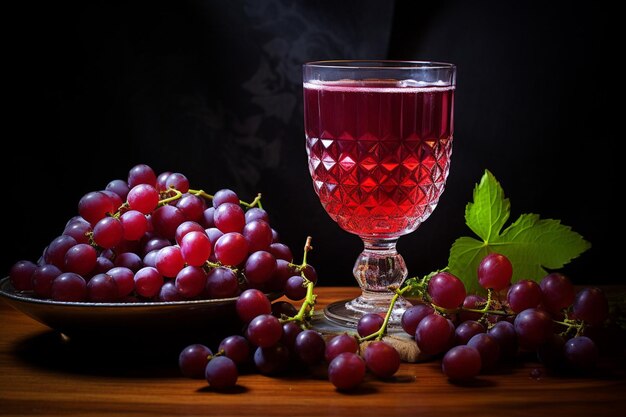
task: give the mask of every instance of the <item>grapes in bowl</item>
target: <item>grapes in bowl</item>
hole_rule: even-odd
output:
[[[221,189],[212,194],[190,188],[188,179],[181,173],[164,172],[157,176],[149,165],[138,164],[129,171],[127,179],[112,180],[104,189],[87,193],[78,201],[78,214],[66,223],[61,234],[54,238],[37,261],[21,260],[15,263],[7,276],[0,281],[0,296],[6,303],[46,325],[67,335],[203,331],[236,323],[235,304],[242,291],[252,288],[262,291],[272,300],[289,293],[287,282],[293,276],[304,274],[294,262],[291,249],[280,241],[277,231],[270,225],[270,215],[262,208],[260,194],[251,202],[243,202],[233,190]],[[314,269],[308,264],[306,273],[314,276]]]

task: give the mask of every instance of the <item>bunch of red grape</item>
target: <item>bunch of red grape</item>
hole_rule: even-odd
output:
[[[602,325],[608,318],[608,301],[599,288],[584,288],[577,293],[567,277],[559,273],[549,273],[539,283],[525,279],[511,284],[513,267],[505,256],[493,252],[482,260],[477,274],[479,282],[487,291],[486,297],[466,293],[464,284],[450,272],[440,272],[425,278],[417,284],[420,301],[407,309],[401,319],[401,327],[413,337],[421,352],[441,360],[443,373],[452,381],[463,381],[494,370],[500,363],[514,359],[524,352],[535,352],[539,360],[547,367],[562,370],[588,371],[596,365],[598,350],[593,340],[585,335],[589,330]],[[216,389],[226,388],[236,384],[239,366],[252,363],[261,374],[274,375],[287,370],[326,364],[328,379],[337,389],[350,389],[359,385],[368,373],[383,379],[390,378],[399,370],[401,359],[397,349],[382,340],[388,323],[383,315],[370,313],[363,316],[357,324],[357,334],[344,333],[333,337],[326,342],[320,333],[303,327],[294,307],[288,302],[279,301],[272,305],[264,294],[254,289],[243,291],[237,303],[237,313],[245,326],[244,335],[229,336],[221,342],[215,355],[205,345],[190,345],[179,354],[179,365],[183,374],[190,377],[203,377]]]
[[[318,331],[302,326],[304,321],[299,319],[297,310],[288,302],[280,301],[271,304],[266,295],[255,289],[248,289],[241,294],[236,303],[237,314],[245,326],[244,335],[231,335],[222,340],[215,355],[206,345],[198,344],[189,345],[179,354],[179,366],[183,375],[192,378],[206,378],[210,386],[216,389],[232,387],[238,380],[239,368],[252,365],[260,373],[266,375],[275,375],[294,370],[304,370],[324,364],[328,365],[328,377],[331,383],[340,389],[349,389],[358,385],[364,378],[367,371],[379,378],[389,378],[399,369],[401,359],[395,348],[382,341],[375,341],[362,348],[360,346],[361,338],[345,333],[333,337],[327,341]],[[305,282],[312,284],[304,275]]]
[[[278,234],[270,225],[268,213],[261,208],[259,197],[251,204],[241,202],[234,191],[222,188],[212,196],[200,190],[190,190],[188,179],[181,173],[164,172],[157,176],[151,167],[140,163],[130,170],[127,181],[119,179],[111,181],[104,190],[89,192],[79,200],[77,216],[69,220],[62,233],[47,246],[37,263],[26,260],[17,262],[10,270],[10,280],[16,291],[31,291],[38,297],[58,301],[97,302],[172,301],[236,297],[243,289],[252,288],[273,292],[281,292],[295,300],[303,298],[302,276],[291,263],[293,257],[290,248],[279,241]]]
[[[539,283],[526,279],[511,284],[513,267],[506,256],[492,252],[482,260],[477,272],[479,284],[489,292],[487,298],[471,294],[467,296],[463,283],[456,277],[448,272],[437,273],[429,279],[422,303],[418,303],[406,310],[401,321],[403,329],[415,338],[417,344],[422,353],[435,356],[442,355],[442,367],[444,374],[453,380],[465,380],[494,369],[501,361],[513,359],[521,352],[536,352],[539,360],[547,367],[564,370],[587,371],[595,367],[598,357],[598,348],[592,339],[586,336],[607,320],[609,312],[607,298],[600,289],[593,287],[584,288],[577,292],[568,278],[561,273],[549,273]]]

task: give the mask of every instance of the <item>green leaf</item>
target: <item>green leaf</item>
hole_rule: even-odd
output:
[[[472,231],[484,240],[488,242],[500,231],[508,219],[510,212],[510,201],[504,197],[504,192],[499,183],[490,171],[486,170],[479,184],[474,188],[473,196],[474,202],[467,203],[465,214],[466,223]]]
[[[463,281],[468,293],[483,292],[477,281],[477,271],[479,263],[488,253],[495,252],[506,255],[513,265],[513,283],[522,279],[540,280],[549,272],[545,269],[559,269],[588,249],[591,245],[569,227],[561,224],[559,220],[542,219],[536,214],[522,214],[512,225],[501,231],[510,215],[510,202],[505,197],[501,186],[491,172],[487,170],[474,190],[474,201],[466,206],[466,222],[472,231],[476,233],[481,240],[470,237],[462,237],[456,240],[451,248],[448,263],[448,270]]]

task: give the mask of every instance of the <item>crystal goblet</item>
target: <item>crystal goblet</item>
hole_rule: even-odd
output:
[[[343,325],[354,326],[362,314],[387,312],[394,288],[400,287],[407,276],[405,261],[395,248],[400,236],[413,232],[434,210],[444,189],[449,170],[453,138],[453,114],[456,67],[449,63],[405,61],[355,61],[341,60],[309,62],[303,65],[304,118],[308,164],[314,188],[325,210],[341,228],[360,237],[364,244],[364,249],[357,259],[352,271],[363,293],[356,299],[331,303],[325,311],[327,318]],[[398,324],[402,313],[410,304],[400,297],[394,308],[390,322]]]

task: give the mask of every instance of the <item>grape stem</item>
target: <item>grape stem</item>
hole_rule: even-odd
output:
[[[182,197],[182,193],[178,190],[172,187],[173,188],[168,189],[167,192],[168,194],[172,192],[175,194],[172,196],[167,197],[158,201],[158,207],[160,207],[170,203],[171,202],[179,199]]]
[[[159,200],[158,205],[159,207],[170,203],[179,199],[183,196],[182,192],[173,187],[169,187],[171,188],[161,193],[166,195],[166,197]],[[261,193],[258,193],[256,197],[249,203],[239,199],[239,204],[247,208],[257,207],[262,209],[261,199],[262,195]],[[214,196],[202,190],[189,189],[188,193],[205,199],[211,201],[213,200]],[[174,193],[174,195],[170,195],[170,193]],[[123,205],[118,212],[122,209]]]
[[[307,290],[304,300],[298,312],[292,317],[285,317],[280,319],[281,323],[296,322],[304,329],[310,328],[310,319],[312,318],[317,296],[313,293],[314,283],[305,276],[304,270],[307,265],[307,253],[313,249],[311,245],[312,236],[308,236],[304,247],[303,260],[301,265],[289,264],[299,270],[300,274],[303,279],[303,286],[305,286]]]
[[[573,330],[575,330],[575,337],[582,335],[585,327],[584,321],[565,318],[561,321],[557,320],[552,320],[557,324],[565,326],[567,328],[560,335],[565,336]]]
[[[399,297],[411,289],[411,286],[407,286],[401,289],[395,289],[394,294],[390,302],[390,304],[385,316],[383,323],[378,331],[366,336],[357,338],[359,343],[373,339],[377,340],[381,340],[386,335],[387,331],[388,324],[394,307]]]

